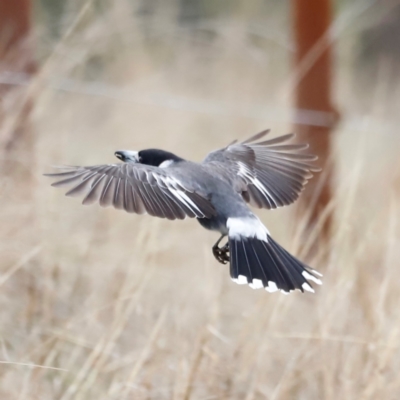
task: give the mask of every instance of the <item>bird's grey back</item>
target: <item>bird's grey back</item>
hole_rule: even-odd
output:
[[[243,199],[236,185],[237,178],[236,173],[228,168],[221,168],[221,164],[207,163],[198,163],[187,161],[177,163],[175,167],[170,167],[173,174],[184,185],[192,187],[196,192],[210,200],[218,215],[232,215],[242,216],[252,214]]]

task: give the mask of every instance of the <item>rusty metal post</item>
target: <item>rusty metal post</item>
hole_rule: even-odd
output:
[[[330,0],[293,0],[293,16],[295,43],[294,88],[295,113],[294,118],[295,125],[294,130],[298,136],[298,141],[310,143],[310,152],[319,155],[319,165],[323,168],[323,172],[316,175],[308,184],[299,204],[301,215],[309,214],[308,228],[313,227],[318,223],[323,212],[331,200],[331,180],[332,172],[329,158],[331,149],[331,132],[338,119],[338,115],[332,104],[332,52],[329,31],[331,24],[331,7]],[[328,238],[330,233],[331,219],[329,215],[322,225],[322,237]]]
[[[14,78],[19,76],[21,81],[28,81],[30,76],[35,72],[35,64],[33,52],[29,36],[31,31],[32,7],[32,0],[2,0],[0,3],[0,74],[10,76]],[[17,123],[13,127],[13,132],[8,132],[3,129],[6,119],[12,113],[13,107],[9,104],[17,103],[19,97],[17,91],[21,91],[21,87],[16,87],[11,83],[4,82],[0,84],[0,132],[2,133],[0,140],[2,151],[27,151],[31,146],[33,141],[29,124],[29,118],[30,110],[32,106],[31,102],[27,102],[19,116]],[[16,92],[17,96],[10,96]]]

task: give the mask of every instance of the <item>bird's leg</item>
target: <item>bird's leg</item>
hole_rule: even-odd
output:
[[[229,251],[229,242],[225,244],[221,249],[219,246],[219,244],[221,241],[226,235],[223,234],[214,245],[212,248],[213,254],[214,256],[217,260],[218,261],[223,264],[227,264],[230,260]]]

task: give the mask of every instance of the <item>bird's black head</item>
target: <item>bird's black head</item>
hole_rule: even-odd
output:
[[[162,150],[156,149],[148,149],[140,151],[138,154],[139,158],[139,163],[158,167],[162,166],[164,162],[166,167],[169,161],[174,162],[183,161],[183,159],[170,152]]]

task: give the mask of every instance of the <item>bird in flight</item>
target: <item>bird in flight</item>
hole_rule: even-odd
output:
[[[52,186],[72,186],[66,196],[84,196],[83,204],[99,203],[103,207],[112,206],[130,213],[151,215],[172,220],[188,217],[197,219],[204,228],[220,232],[221,236],[212,249],[214,257],[222,264],[230,263],[230,275],[233,281],[239,284],[247,284],[254,289],[264,288],[269,292],[279,291],[286,293],[296,290],[314,292],[310,281],[320,284],[322,275],[291,255],[272,238],[268,230],[247,205],[259,208],[274,209],[291,204],[297,199],[313,172],[321,170],[312,164],[318,157],[301,152],[309,145],[288,143],[295,135],[289,134],[265,140],[270,130],[265,130],[239,143],[235,141],[226,147],[209,153],[201,163],[191,162],[165,150],[149,149],[140,151],[116,150],[115,155],[122,163],[81,167],[76,166],[66,167],[60,172],[45,175],[58,179]],[[228,236],[227,243],[220,248],[220,242]]]

